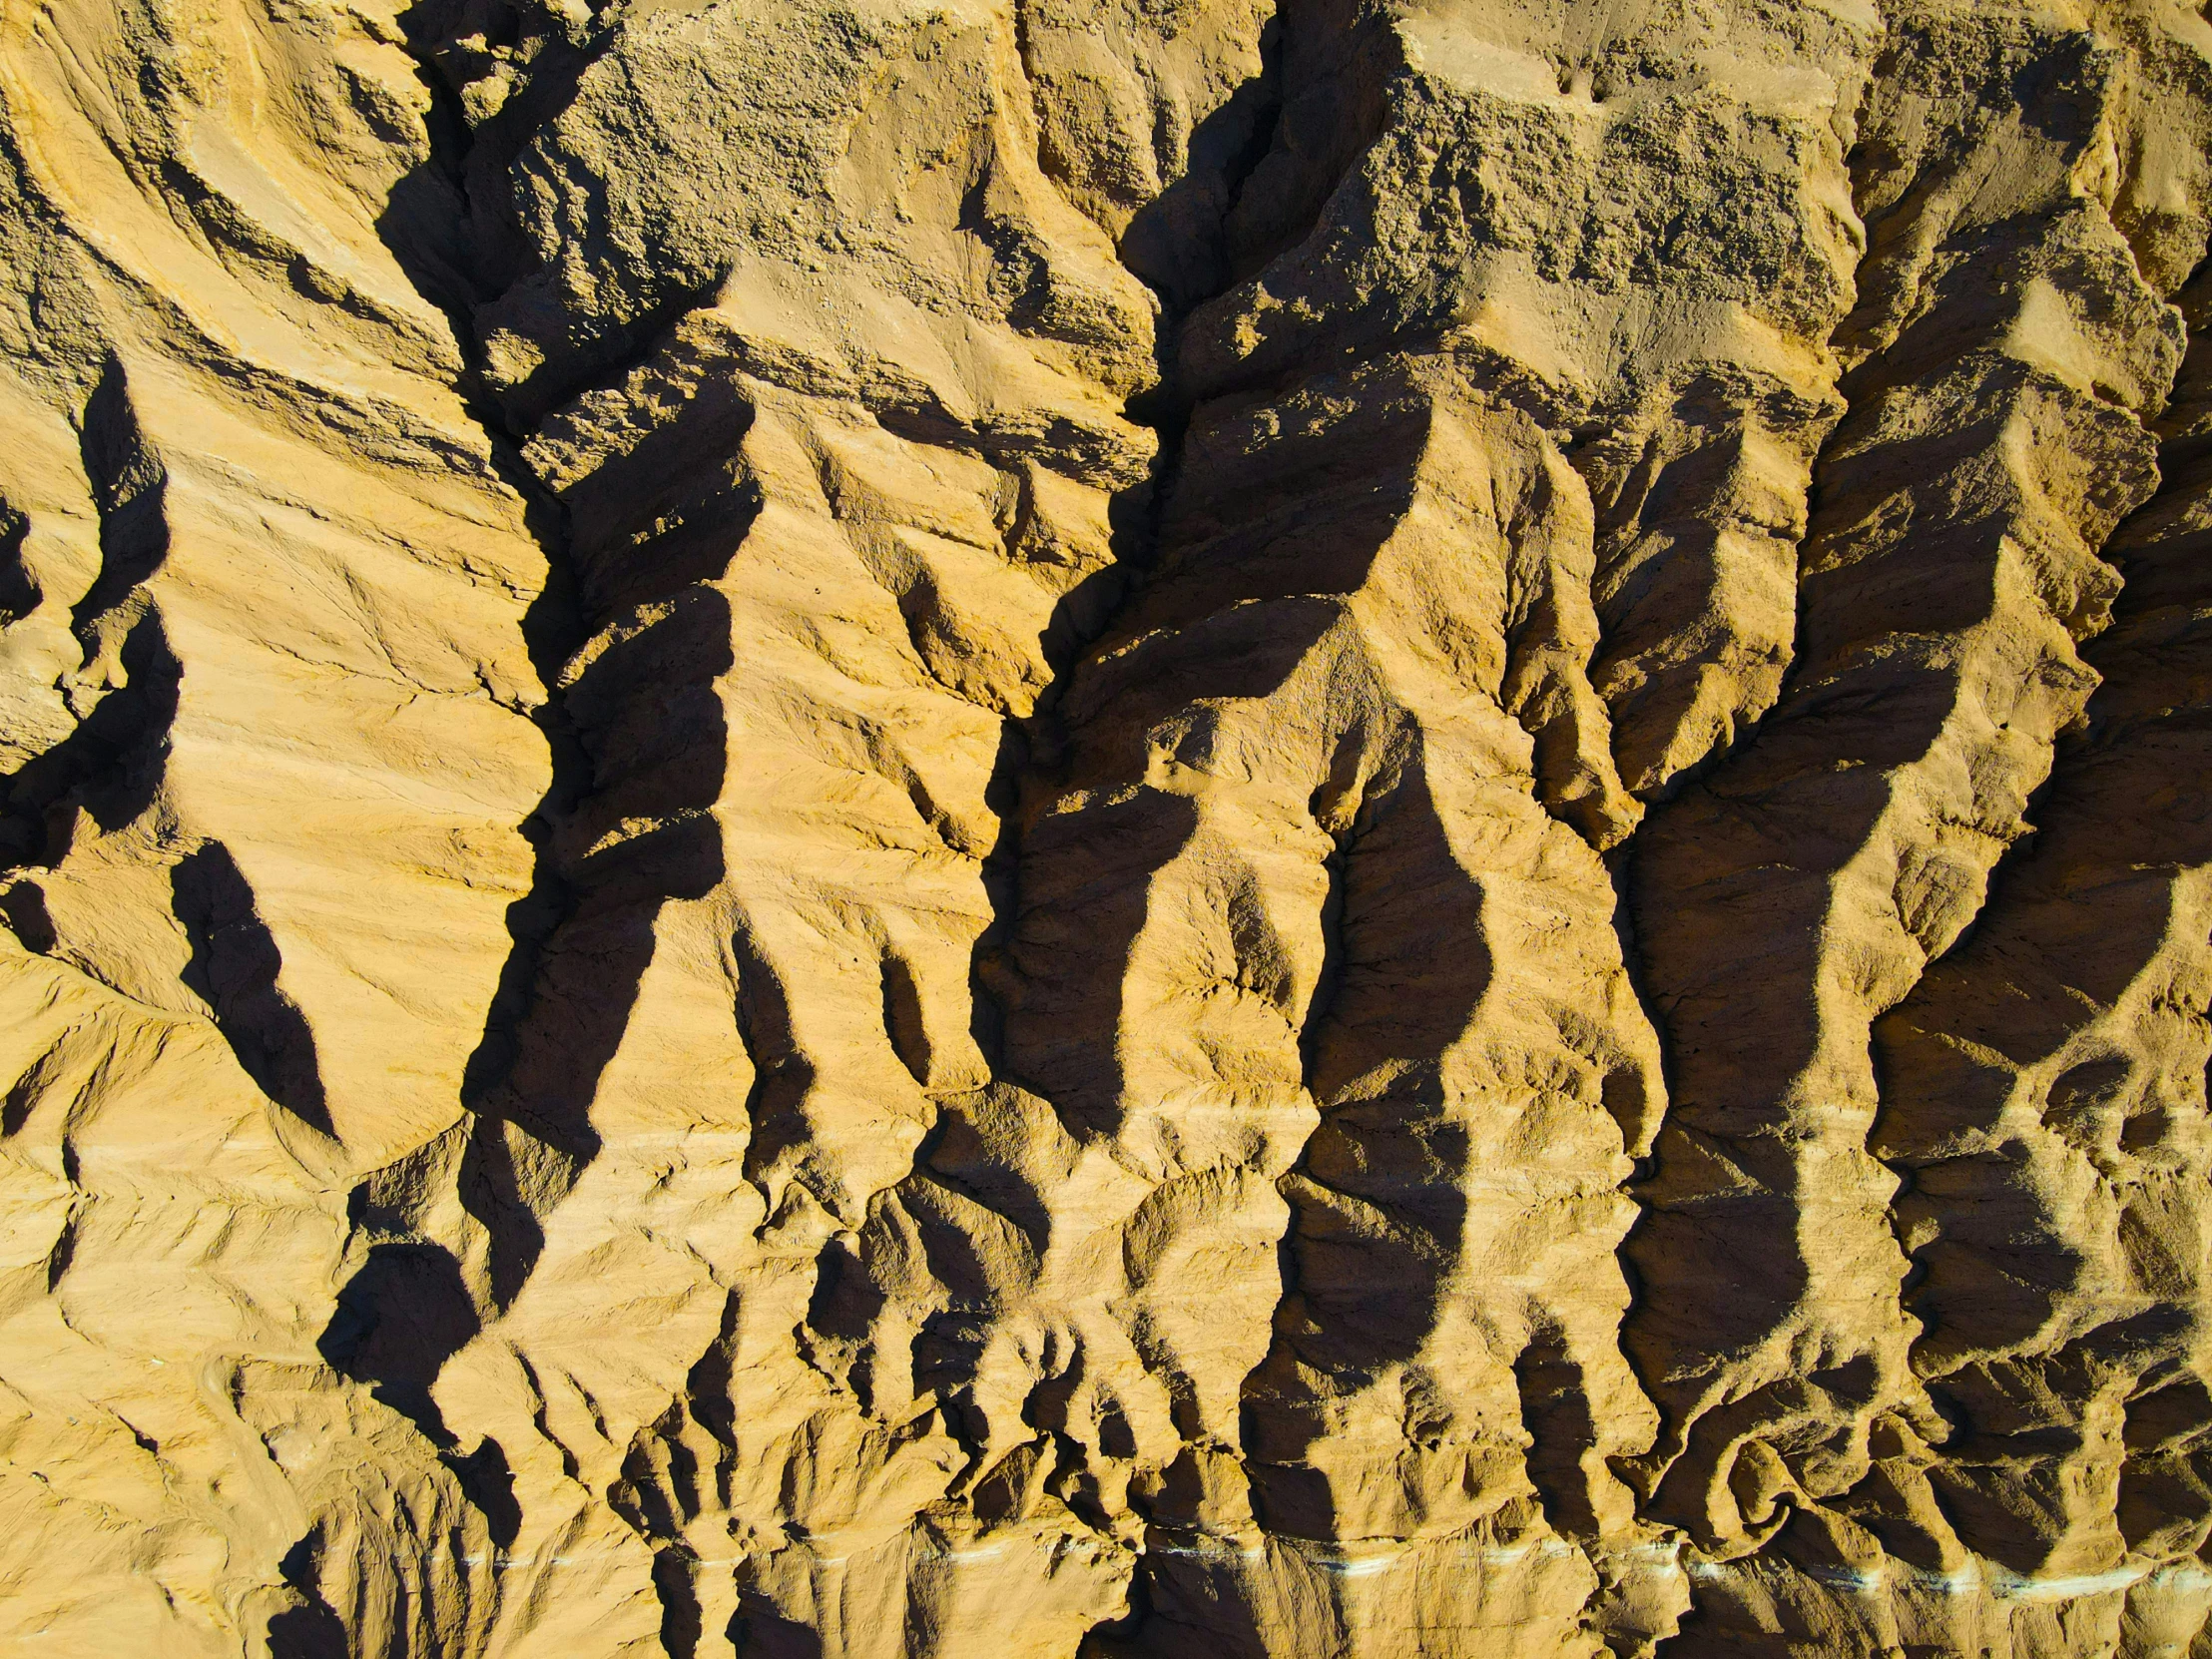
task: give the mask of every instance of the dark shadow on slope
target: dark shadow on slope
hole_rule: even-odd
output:
[[[1187,798],[1144,790],[1130,799],[1105,802],[1048,821],[1024,845],[1024,900],[1013,920],[1009,956],[1019,977],[1020,994],[1006,1010],[1004,1076],[1051,1101],[1072,1130],[1086,1139],[1111,1134],[1120,1123],[1123,1083],[1124,966],[1147,919],[1150,878],[1180,852],[1198,827],[1197,810]]]
[[[1962,508],[1961,478],[2010,441],[2008,421],[2034,392],[2027,368],[1993,368],[1941,415],[1893,432],[1883,425],[1886,392],[1904,383],[1940,390],[1956,364],[2013,324],[2046,233],[2032,218],[1946,237],[1913,318],[1887,345],[1878,333],[1898,273],[1887,270],[1935,188],[1926,178],[1873,223],[1858,274],[1859,304],[1833,337],[1875,348],[1838,384],[1848,406],[1815,465],[1801,560],[1795,652],[1776,705],[1721,758],[1651,814],[1634,847],[1630,893],[1646,1003],[1667,1045],[1672,1104],[1654,1151],[1655,1173],[1634,1194],[1645,1215],[1622,1251],[1644,1290],[1623,1329],[1623,1347],[1668,1424],[1651,1459],[1647,1516],[1703,1526],[1711,1480],[1744,1439],[1765,1439],[1793,1467],[1873,1399],[1855,1381],[1776,1382],[1698,1417],[1706,1382],[1729,1356],[1768,1339],[1804,1301],[1812,1269],[1799,1228],[1808,1174],[1772,1119],[1775,1099],[1815,1058],[1820,939],[1832,929],[1832,879],[1860,850],[1891,802],[1877,779],[1921,759],[1945,729],[1957,696],[1958,672],[1936,660],[1868,673],[1897,640],[1964,633],[1987,623],[1992,579],[2023,506]],[[2028,119],[2074,133],[2071,93],[2014,87],[2051,105]],[[2127,468],[2105,465],[2091,484],[2092,501],[2126,489]],[[2000,885],[2016,840],[1987,879]]]
[[[148,609],[131,624],[119,654],[127,683],[107,693],[69,736],[6,779],[7,798],[0,824],[0,867],[54,866],[68,855],[80,807],[102,830],[114,830],[135,820],[150,807],[160,786],[170,733],[177,712],[182,670],[167,641],[158,612]]]
[[[1491,979],[1480,886],[1457,861],[1417,756],[1395,783],[1369,798],[1344,875],[1342,974],[1334,1004],[1314,1043],[1313,1090],[1323,1115],[1286,1193],[1293,1209],[1276,1346],[1247,1386],[1245,1441],[1254,1463],[1256,1506],[1271,1531],[1328,1540],[1338,1533],[1334,1500],[1306,1451],[1326,1430],[1332,1394],[1355,1390],[1414,1359],[1431,1331],[1445,1279],[1454,1271],[1466,1214],[1470,1141],[1439,1074],[1443,1055],[1460,1040]],[[1367,1093],[1378,1078],[1389,1079],[1381,1093]]]
[[[73,631],[89,665],[113,644],[125,683],[106,692],[70,735],[7,778],[0,813],[0,867],[57,863],[67,854],[76,809],[86,810],[104,830],[118,829],[146,810],[155,796],[178,703],[181,668],[167,642],[160,616],[137,590],[165,561],[170,550],[166,469],[144,436],[121,362],[111,353],[80,417],[80,454],[99,518],[100,571],[72,614]]]
[[[2184,1311],[2198,1291],[2179,1261],[2143,1247],[2149,1308],[2123,1297],[2053,1353],[2039,1339],[2095,1292],[2097,1245],[2148,1245],[2131,1210],[2182,1173],[2204,1110],[2161,1087],[2159,1054],[2090,1048],[2054,1078],[2047,1064],[2116,1013],[2171,939],[2194,878],[2212,864],[2212,741],[2205,710],[2212,641],[2201,612],[2211,588],[2200,508],[2212,494],[2212,471],[2191,415],[2212,397],[2212,364],[2200,326],[2212,270],[2203,267],[2183,293],[2192,347],[2165,419],[2160,490],[2115,530],[2102,552],[2125,576],[2111,628],[2081,648],[2101,680],[2077,729],[2059,738],[2049,781],[2031,807],[2039,831],[1998,865],[1977,922],[1873,1029],[1885,1087],[1871,1148],[1909,1182],[1897,1205],[1900,1235],[1916,1242],[1906,1304],[1922,1325],[1912,1361],[1956,1433],[1936,1481],[1960,1540],[2021,1573],[2033,1572],[2076,1523],[2071,1469],[2096,1400],[2136,1387],[2163,1398],[2175,1441],[2212,1428],[2201,1391],[2168,1387],[2198,1337]],[[2061,1203],[2001,1123],[2025,1104],[2096,1167],[2124,1206],[2101,1240],[2093,1211]],[[2167,1466],[2164,1519],[2179,1532],[2212,1513],[2203,1489]],[[2174,1016],[2202,1018],[2203,991],[2167,990]],[[2137,1455],[2131,1404],[2128,1468]],[[2131,1508],[2124,1470],[2119,1505]]]
[[[457,1174],[459,1200],[487,1232],[488,1284],[480,1301],[448,1244],[414,1236],[396,1210],[350,1281],[318,1346],[326,1362],[414,1421],[434,1443],[501,1546],[517,1536],[521,1519],[504,1450],[489,1438],[459,1454],[430,1394],[442,1365],[522,1292],[544,1247],[545,1222],[600,1150],[589,1112],[602,1075],[628,1030],[662,903],[707,892],[721,876],[720,834],[708,811],[720,791],[728,734],[711,684],[730,664],[727,604],[695,584],[722,571],[758,506],[743,494],[692,502],[664,533],[639,535],[685,478],[672,455],[640,455],[563,500],[551,498],[516,450],[520,436],[485,395],[473,342],[473,313],[532,264],[505,198],[506,168],[519,147],[571,97],[591,51],[559,40],[544,45],[519,95],[472,134],[439,62],[462,83],[473,72],[458,0],[421,0],[401,20],[432,97],[429,158],[394,187],[377,229],[423,296],[444,309],[471,359],[459,387],[489,441],[493,465],[524,503],[525,526],[547,555],[547,582],[520,625],[532,663],[551,695],[534,716],[552,755],[549,791],[521,828],[536,855],[530,889],[507,910],[510,945],[478,1043],[464,1069],[462,1099],[473,1108]],[[672,599],[662,620],[572,670],[590,635],[630,605]],[[487,44],[512,43],[519,29],[515,8],[494,0]],[[709,438],[741,436],[749,410],[712,408]],[[367,1225],[372,1207],[366,1185],[354,1191],[354,1224]]]
[[[429,1391],[444,1361],[476,1335],[482,1321],[453,1256],[435,1245],[391,1242],[372,1246],[362,1266],[340,1291],[332,1318],[316,1343],[319,1355],[335,1372],[367,1384],[377,1399],[412,1421],[440,1448],[453,1444]]]
[[[216,1025],[250,1077],[270,1099],[323,1134],[333,1133],[313,1034],[295,1001],[280,987],[281,951],[257,907],[256,894],[225,845],[210,840],[178,862],[171,870],[172,907],[190,942],[191,957],[181,979],[212,1008]]]
[[[376,230],[417,291],[446,312],[457,341],[476,341],[476,313],[528,276],[539,265],[538,253],[524,234],[514,197],[513,165],[532,140],[574,103],[581,80],[607,45],[608,33],[594,26],[578,41],[545,9],[505,0],[415,0],[397,19],[431,104],[426,116],[430,155],[392,187]],[[495,110],[471,129],[461,95],[504,71],[509,83]],[[480,366],[471,350],[470,390],[481,395]],[[478,418],[497,431],[513,424],[478,410]]]
[[[1584,1371],[1569,1351],[1563,1333],[1554,1327],[1538,1330],[1528,1348],[1516,1358],[1513,1368],[1522,1420],[1532,1442],[1525,1459],[1530,1480],[1536,1487],[1549,1522],[1563,1537],[1595,1539],[1601,1528],[1591,1504],[1582,1459],[1596,1445],[1598,1437]]]
[[[741,1586],[739,1612],[733,1620],[729,1632],[738,1652],[747,1659],[824,1659],[825,1651],[821,1637],[813,1630],[780,1614],[772,1597],[763,1590]]]
[[[1229,220],[1243,186],[1266,157],[1274,141],[1281,102],[1283,23],[1271,16],[1260,35],[1261,74],[1242,83],[1225,102],[1194,129],[1189,139],[1186,171],[1133,217],[1119,244],[1122,263],[1159,294],[1167,315],[1179,319],[1198,304],[1226,290],[1236,277],[1230,245]]]
[[[1054,675],[1028,717],[1005,721],[984,798],[999,827],[981,872],[992,918],[970,953],[970,1033],[995,1078],[1039,1092],[1079,1136],[1110,1134],[1119,1117],[1121,993],[1114,971],[1145,923],[1148,876],[1177,855],[1197,824],[1191,803],[1152,790],[1042,827],[1034,845],[1023,834],[1038,803],[1063,786],[1072,752],[1065,695],[1155,562],[1164,504],[1171,492],[1188,414],[1174,371],[1177,331],[1190,307],[1229,281],[1223,222],[1274,133],[1279,28],[1271,22],[1262,41],[1265,68],[1193,134],[1191,172],[1138,217],[1123,261],[1163,301],[1155,336],[1158,379],[1125,412],[1160,435],[1149,477],[1117,493],[1107,507],[1115,562],[1078,582],[1054,607],[1041,642]],[[932,1319],[914,1341],[914,1365],[951,1398],[972,1370],[989,1310],[970,1240],[935,1198],[957,1193],[1004,1217],[1041,1246],[1048,1213],[1022,1173],[1002,1167],[955,1114],[918,1145],[909,1192],[931,1261],[972,1293]],[[879,1225],[863,1235],[860,1262],[830,1254],[812,1318],[826,1334],[858,1340],[883,1302],[864,1261]],[[804,1094],[804,1078],[764,1074],[749,1169],[761,1168],[799,1132],[796,1112],[776,1103]],[[970,448],[977,442],[939,410],[877,410],[882,427],[911,441]],[[986,435],[981,446],[1000,466],[1018,470],[1026,456]],[[1025,490],[1005,539],[1017,546],[1034,503]],[[1054,866],[1051,895],[1038,896],[1038,861]]]
[[[579,29],[547,8],[500,0],[417,0],[399,19],[431,100],[432,157],[393,188],[377,230],[419,292],[446,310],[458,339],[479,340],[504,333],[519,337],[536,358],[534,367],[503,385],[486,375],[481,353],[472,353],[467,386],[484,424],[520,438],[551,410],[592,386],[610,384],[656,348],[677,320],[706,301],[722,276],[666,286],[667,272],[646,270],[649,290],[635,315],[596,318],[597,332],[582,332],[558,264],[549,265],[527,230],[516,182],[535,140],[575,105],[585,76],[617,40],[618,29],[595,20]],[[505,81],[493,112],[469,129],[462,96]]]
[[[1008,958],[1011,930],[1022,907],[1023,827],[1033,796],[1048,791],[1067,757],[1070,737],[1061,708],[1069,686],[1156,562],[1164,517],[1178,474],[1191,404],[1178,376],[1179,336],[1184,321],[1199,304],[1225,290],[1235,278],[1229,252],[1229,224],[1249,180],[1278,140],[1284,31],[1280,18],[1270,18],[1261,35],[1262,73],[1245,82],[1192,134],[1187,173],[1133,219],[1120,251],[1124,265],[1153,289],[1162,306],[1155,327],[1156,383],[1131,401],[1127,417],[1156,431],[1160,443],[1148,479],[1118,494],[1108,508],[1116,562],[1077,585],[1055,606],[1044,637],[1054,675],[1028,719],[1007,721],[984,797],[1001,830],[984,862],[984,881],[993,919],[973,948],[970,974],[973,1036],[997,1075],[1003,1055],[1006,1005],[1019,991],[1019,975]]]
[[[709,811],[721,792],[728,742],[726,718],[712,686],[731,662],[729,606],[718,592],[697,587],[686,590],[657,622],[602,652],[567,688],[566,705],[592,769],[589,790],[552,837],[549,853],[570,908],[541,947],[528,946],[529,1002],[513,1024],[486,1028],[505,1053],[499,1077],[474,1099],[477,1115],[462,1173],[462,1201],[492,1232],[491,1293],[496,1307],[511,1305],[543,1249],[542,1219],[567,1195],[600,1148],[589,1114],[602,1075],[628,1029],[640,982],[655,950],[655,921],[664,902],[708,893],[722,877],[721,828]]]
[[[285,1553],[278,1566],[281,1580],[301,1598],[301,1604],[273,1615],[268,1626],[269,1659],[350,1659],[352,1647],[342,1619],[322,1595],[317,1578],[317,1562],[324,1546],[318,1521]]]
[[[0,628],[10,627],[32,613],[40,602],[42,595],[23,557],[23,550],[30,526],[29,516],[0,498]]]
[[[753,413],[727,386],[702,389],[685,418],[601,467],[567,494],[564,559],[586,627],[627,624],[561,673],[559,702],[584,767],[566,804],[549,807],[541,854],[549,912],[559,916],[544,944],[519,950],[512,982],[529,986],[527,1003],[494,1012],[480,1055],[479,1117],[464,1174],[463,1200],[493,1227],[492,1299],[503,1308],[519,1293],[542,1247],[542,1222],[599,1150],[589,1111],[601,1076],[627,1031],[662,903],[707,894],[724,875],[721,829],[711,810],[723,791],[731,734],[715,684],[733,665],[731,605],[710,583],[725,571],[760,511],[757,490],[699,462],[736,453]]]
[[[167,471],[142,429],[122,362],[111,353],[81,416],[80,454],[100,518],[101,569],[93,584],[75,608],[72,619],[81,639],[90,643],[87,629],[157,570],[170,552],[170,534],[166,515]]]
[[[722,788],[729,733],[713,682],[731,665],[728,603],[711,589],[689,584],[698,549],[635,548],[626,568],[613,570],[602,540],[575,559],[586,598],[612,579],[651,588],[656,564],[679,588],[657,621],[604,650],[568,679],[561,700],[581,776],[560,777],[535,826],[539,878],[508,919],[517,941],[470,1069],[474,1112],[458,1176],[459,1200],[488,1233],[488,1311],[504,1311],[522,1293],[544,1247],[546,1222],[601,1149],[589,1114],[603,1074],[630,1026],[640,983],[655,951],[655,921],[665,901],[702,896],[721,879],[721,829],[709,811]],[[356,1357],[357,1334],[408,1317],[407,1300],[423,1292],[423,1267],[379,1262],[379,1250],[424,1251],[441,1260],[456,1289],[459,1268],[440,1245],[379,1246],[345,1294],[324,1346],[336,1369],[379,1382],[437,1440],[444,1436],[427,1392],[440,1367],[479,1327],[485,1309],[437,1316],[398,1363]],[[498,1529],[512,1483],[477,1481],[470,1493]],[[752,520],[742,501],[719,517],[722,566]],[[571,519],[619,541],[588,501],[571,504]],[[651,513],[651,493],[632,491],[629,507]]]
[[[1266,1563],[1245,1564],[1232,1546],[1222,1558],[1193,1553],[1148,1552],[1131,1581],[1129,1604],[1124,1614],[1088,1630],[1078,1652],[1078,1659],[1277,1659],[1281,1631],[1269,1628],[1239,1580],[1255,1566],[1264,1574]]]
[[[685,1537],[686,1528],[708,1507],[729,1507],[738,1463],[736,1415],[731,1401],[738,1341],[739,1297],[727,1296],[717,1339],[688,1373],[684,1386],[660,1418],[634,1435],[618,1480],[607,1489],[610,1506],[655,1550],[654,1586],[663,1609],[662,1636],[673,1659],[693,1654],[705,1632],[705,1611],[699,1589],[700,1575],[737,1570],[731,1561],[700,1561]],[[703,1464],[686,1429],[692,1423],[704,1430],[714,1462]]]
[[[761,1185],[786,1154],[804,1150],[813,1133],[804,1109],[816,1079],[816,1069],[799,1042],[783,980],[750,928],[741,927],[732,935],[731,946],[738,970],[740,989],[735,1011],[742,1043],[756,1070],[745,1108],[745,1121],[751,1126],[744,1164],[746,1179]]]

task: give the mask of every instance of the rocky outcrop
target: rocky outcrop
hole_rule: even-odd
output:
[[[0,1632],[52,1653],[790,1656],[2174,1655],[2211,1644],[2212,849],[2204,712],[2212,606],[2212,25],[2174,0],[1896,0],[1778,8],[1739,0],[39,0],[0,20]]]

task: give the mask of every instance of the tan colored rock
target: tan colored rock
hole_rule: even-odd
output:
[[[1391,1659],[1575,1655],[2182,1656],[2212,1644],[2211,835],[2204,797],[2212,497],[2212,25],[2172,0],[24,0],[0,29],[0,1648],[46,1653]]]

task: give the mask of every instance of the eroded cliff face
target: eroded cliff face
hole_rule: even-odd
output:
[[[2212,1654],[2212,24],[2167,0],[56,0],[0,10],[0,1644],[29,1654],[1008,1658]]]

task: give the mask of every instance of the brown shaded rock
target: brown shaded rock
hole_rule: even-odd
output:
[[[1752,0],[38,0],[0,19],[0,1646],[55,1653],[788,1656],[2185,1655],[2212,1643],[2207,1058],[2212,1048],[2205,556],[2212,553],[2212,27],[2169,1]]]

